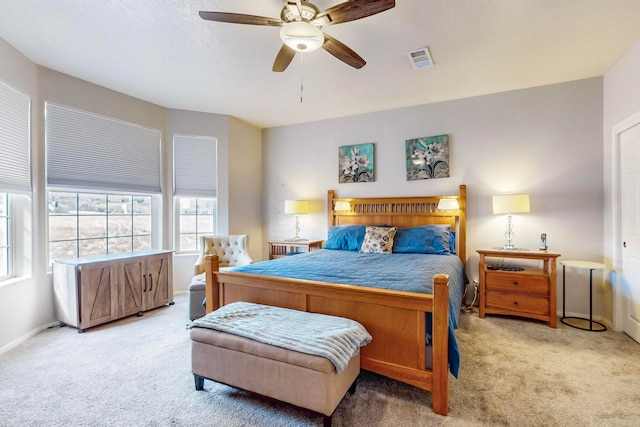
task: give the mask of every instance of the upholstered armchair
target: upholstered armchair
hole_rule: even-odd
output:
[[[205,274],[205,256],[214,254],[218,256],[220,270],[227,270],[237,266],[247,265],[253,262],[248,252],[247,245],[248,239],[246,235],[226,235],[222,236],[201,236],[200,255],[194,265],[194,276],[189,287],[189,314],[191,320],[204,316],[206,312],[203,303],[205,296],[205,287],[206,283]]]

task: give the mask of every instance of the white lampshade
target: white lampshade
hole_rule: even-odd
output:
[[[298,52],[311,52],[320,48],[324,42],[324,36],[321,30],[317,27],[307,22],[301,21],[295,21],[283,25],[280,31],[280,38],[290,48]]]
[[[507,250],[515,250],[517,249],[513,243],[514,231],[513,233],[512,214],[515,213],[526,213],[530,212],[530,203],[528,194],[508,194],[506,195],[493,196],[492,201],[494,214],[507,214],[507,228],[505,234],[505,245],[500,249]]]
[[[458,200],[454,198],[443,198],[439,200],[437,207],[438,210],[457,210],[460,208],[459,205]]]
[[[351,210],[351,207],[349,202],[341,201],[336,201],[334,208],[334,211],[340,211],[342,212]]]
[[[527,213],[530,212],[530,203],[528,194],[508,194],[506,195],[492,196],[493,212],[495,214]]]
[[[304,214],[309,213],[308,201],[304,200],[285,200],[284,210],[285,214]]]

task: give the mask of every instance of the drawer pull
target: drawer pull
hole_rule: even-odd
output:
[[[513,285],[517,286],[519,284],[518,281],[514,281],[513,284]]]
[[[516,301],[514,301],[514,305],[516,305],[517,307],[518,303],[517,301]]]

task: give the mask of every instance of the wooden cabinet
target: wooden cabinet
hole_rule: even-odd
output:
[[[307,252],[313,250],[321,249],[323,244],[323,240],[282,240],[280,241],[272,240],[268,241],[269,249],[269,260],[274,259],[298,253]]]
[[[134,314],[140,314],[145,311],[167,304],[173,304],[172,263],[172,251],[140,251],[121,254],[116,254],[54,261],[53,272],[56,317],[62,322],[77,328],[81,331],[94,326]]]
[[[557,253],[536,250],[528,251],[510,251],[494,249],[490,250],[477,250],[480,256],[479,266],[480,284],[479,317],[483,318],[487,314],[496,314],[513,315],[547,321],[552,328],[557,327],[556,300],[556,259],[561,255]],[[539,266],[525,266],[519,271],[509,271],[505,266],[517,266],[518,260],[522,264],[528,264],[522,260],[538,262]]]
[[[167,304],[172,301],[171,258],[162,253],[148,256],[129,259],[121,262],[122,278],[121,284],[120,303],[124,316],[138,313]]]

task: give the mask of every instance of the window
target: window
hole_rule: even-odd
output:
[[[211,235],[215,232],[217,220],[217,200],[214,198],[178,197],[179,207],[179,248],[180,252],[196,251],[200,249],[200,237],[204,235]]]
[[[48,196],[49,218],[49,256],[50,262],[57,259],[71,258],[148,249],[152,249],[152,196],[141,194],[134,195],[118,194],[59,192],[49,191]]]
[[[11,277],[10,249],[9,242],[10,244],[9,233],[10,228],[9,207],[9,197],[7,193],[0,193],[0,281]]]
[[[48,216],[49,262],[58,259],[134,251],[153,248],[160,240],[154,231],[158,230],[155,218],[159,217],[159,204],[161,189],[161,132],[138,125],[52,103],[45,103],[45,147],[48,193]]]
[[[212,137],[175,134],[173,138],[174,146],[174,191],[176,208],[175,245],[176,252],[188,252],[200,250],[200,237],[217,233],[217,140]]]
[[[30,113],[31,101],[29,97],[21,92],[0,81],[0,281],[4,280],[23,273],[27,273],[26,266],[30,261],[30,257],[19,257],[11,255],[17,253],[24,252],[28,246],[27,236],[32,224],[24,224],[20,222],[32,216],[24,214],[31,211],[31,205],[24,202],[31,193]],[[16,204],[21,206],[21,215],[13,215],[19,222],[12,221],[12,209],[16,209]],[[19,234],[13,233],[13,229],[21,230]],[[17,257],[18,263],[14,262]]]

